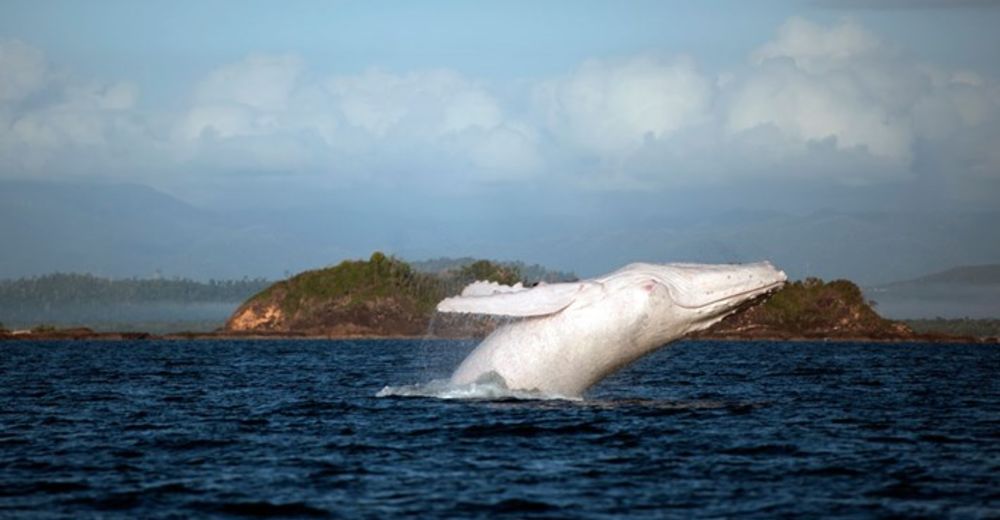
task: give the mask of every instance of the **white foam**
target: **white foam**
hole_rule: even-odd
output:
[[[439,379],[424,383],[395,386],[386,386],[377,393],[375,397],[423,397],[453,400],[505,400],[509,399],[528,400],[581,400],[578,398],[570,398],[563,396],[545,394],[539,391],[517,390],[508,388],[502,380],[481,380],[468,384],[455,384],[448,380]]]

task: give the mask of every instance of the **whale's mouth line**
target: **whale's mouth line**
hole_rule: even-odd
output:
[[[688,305],[678,301],[673,302],[678,306],[687,309],[696,309],[710,306],[726,300],[743,297],[748,295],[757,294],[764,294],[782,286],[787,282],[784,281],[778,281],[767,285],[722,297],[712,300],[708,302],[696,305]]]

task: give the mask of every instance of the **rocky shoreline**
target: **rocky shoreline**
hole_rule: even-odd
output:
[[[481,260],[456,270],[433,275],[416,271],[403,261],[375,252],[368,261],[346,261],[332,267],[305,272],[272,285],[244,302],[220,329],[210,332],[186,332],[155,334],[140,331],[98,332],[84,327],[60,329],[40,327],[31,330],[7,331],[0,327],[0,340],[54,341],[59,340],[257,340],[280,339],[469,339],[485,337],[503,323],[505,319],[489,316],[435,313],[436,303],[475,280],[486,280],[509,285],[519,282],[530,283],[508,267]],[[809,278],[785,284],[780,290],[748,304],[709,329],[689,335],[688,339],[731,341],[799,341],[905,343],[998,343],[997,337],[977,337],[913,331],[907,324],[881,317],[856,284],[844,279],[831,281]]]
[[[155,334],[137,331],[101,332],[81,327],[33,332],[29,331],[0,332],[0,341],[177,341],[200,340],[378,340],[405,339],[463,339],[472,340],[481,339],[483,335],[463,335],[408,334],[390,335],[314,333],[306,332],[225,331],[203,332],[182,332],[163,334]],[[707,331],[690,335],[680,340],[711,341],[754,341],[864,343],[952,343],[975,344],[1000,344],[1000,338],[992,337],[980,338],[969,336],[953,336],[941,334],[901,334],[897,336],[880,335],[876,336],[845,335],[799,334],[780,333],[775,331],[747,331],[740,333]]]

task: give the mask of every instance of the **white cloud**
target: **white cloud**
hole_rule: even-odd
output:
[[[439,136],[471,129],[489,130],[498,126],[503,122],[502,108],[484,87],[453,71],[439,70],[416,72],[400,75],[388,73],[377,69],[370,69],[359,75],[332,77],[327,82],[327,88],[349,123],[379,137],[383,137],[392,133],[405,133],[426,136]]]
[[[139,94],[138,89],[134,84],[126,82],[120,82],[106,85],[95,82],[85,84],[71,84],[65,88],[65,98],[64,105],[71,106],[78,109],[83,109],[105,111],[126,111],[134,108]]]
[[[486,86],[452,70],[433,70],[396,74],[377,69],[370,69],[356,75],[330,77],[324,84],[347,125],[361,132],[361,151],[376,155],[395,152],[401,155],[411,153],[427,158],[429,168],[440,171],[459,170],[456,174],[474,178],[493,180],[530,175],[538,171],[542,161],[537,150],[538,140],[537,131],[522,122],[507,116],[499,101]],[[405,166],[407,159],[401,156],[396,158]]]
[[[212,72],[196,86],[192,106],[179,124],[178,135],[181,139],[196,140],[204,135],[214,138],[227,138],[239,136],[257,136],[279,133],[306,121],[289,121],[290,109],[303,67],[302,60],[293,55],[267,55],[255,54],[235,63],[223,66]]]
[[[320,171],[337,175],[368,176],[367,170],[386,171],[411,170],[415,163],[436,171],[458,171],[470,178],[493,178],[527,174],[538,165],[533,131],[506,117],[500,104],[485,86],[454,71],[440,69],[397,74],[373,68],[358,74],[314,78],[306,75],[299,59],[292,56],[269,56],[257,55],[213,71],[197,88],[192,104],[178,124],[175,134],[181,159],[228,169],[282,169],[281,160],[287,160],[284,169]],[[248,146],[246,154],[233,153],[236,146]]]
[[[901,113],[877,102],[849,72],[836,71],[818,75],[805,72],[789,61],[773,60],[764,63],[753,71],[728,93],[730,97],[726,117],[726,127],[729,132],[738,133],[761,126],[772,125],[784,134],[797,140],[798,145],[788,152],[795,152],[809,143],[833,139],[839,149],[862,149],[874,156],[906,164],[911,160],[913,139],[906,113]]]
[[[0,136],[0,165],[8,174],[39,173],[104,173],[125,170],[134,163],[124,164],[123,159],[137,152],[144,145],[134,146],[138,141],[146,139],[146,131],[134,112],[139,90],[134,84],[126,82],[106,83],[82,79],[69,73],[50,71],[43,51],[20,42],[0,42]]]
[[[197,139],[205,135],[216,136],[224,138],[242,135],[251,135],[259,133],[255,128],[256,119],[252,108],[223,104],[210,104],[196,106],[190,109],[182,124],[181,135],[189,139]]]
[[[847,22],[827,27],[794,17],[779,28],[776,39],[763,45],[751,55],[753,65],[745,76],[730,86],[726,130],[734,134],[769,124],[794,141],[787,153],[797,155],[813,143],[828,141],[840,150],[865,152],[881,160],[896,164],[888,171],[893,174],[905,171],[913,156],[914,135],[910,123],[910,110],[914,93],[909,90],[912,72],[900,67],[886,47],[876,38],[855,23]]]
[[[470,168],[478,172],[478,176],[487,180],[520,180],[538,173],[544,169],[544,160],[539,151],[539,137],[533,128],[520,122],[512,121],[484,131],[467,132],[454,142],[452,148],[467,157],[470,163]]]
[[[253,54],[238,62],[220,67],[211,73],[196,87],[195,96],[198,103],[216,103],[237,104],[263,110],[280,110],[285,108],[303,68],[302,60],[296,56],[288,54],[278,55]]]
[[[597,189],[617,188],[650,189],[678,183],[716,182],[729,178],[833,178],[834,182],[865,183],[906,176],[914,153],[915,134],[911,119],[912,107],[921,94],[920,84],[928,82],[914,67],[901,61],[879,40],[851,21],[828,27],[793,18],[779,29],[775,39],[751,53],[748,67],[722,73],[714,80],[701,73],[690,57],[667,60],[644,55],[617,61],[589,61],[567,77],[541,83],[536,94],[546,127],[557,143],[598,159],[589,172],[576,165],[573,173]],[[810,167],[811,160],[825,162]]]
[[[45,82],[48,68],[43,51],[16,40],[0,40],[0,95],[0,103],[20,100],[29,94],[38,90]]]
[[[751,54],[751,61],[758,65],[769,59],[784,57],[792,59],[799,68],[812,72],[820,72],[841,66],[846,63],[858,58],[888,52],[883,43],[857,23],[846,21],[830,27],[826,27],[798,17],[793,17],[786,21],[777,31],[777,37],[761,46]]]
[[[848,20],[826,26],[794,17],[778,28],[772,40],[749,52],[744,65],[712,75],[701,71],[693,58],[643,54],[629,57],[588,60],[565,74],[520,84],[494,85],[450,69],[391,71],[373,68],[352,74],[323,75],[297,56],[257,54],[218,67],[192,86],[186,105],[177,114],[149,111],[138,105],[139,88],[129,82],[99,82],[52,70],[41,51],[19,42],[0,42],[0,166],[7,172],[103,171],[157,175],[165,171],[197,175],[249,171],[315,173],[326,178],[377,179],[388,186],[407,176],[427,185],[449,185],[459,181],[519,181],[544,174],[567,186],[586,186],[596,189],[661,189],[676,184],[721,183],[735,179],[806,179],[837,183],[864,184],[908,179],[934,159],[955,167],[935,166],[942,176],[1000,177],[1000,159],[994,143],[1000,123],[1000,84],[972,71],[921,64],[897,51],[857,23]]]
[[[131,173],[131,168],[148,161],[151,157],[138,155],[149,151],[152,145],[147,128],[126,109],[120,108],[127,100],[119,98],[132,87],[121,87],[121,90],[112,90],[108,97],[101,93],[90,92],[85,98],[64,97],[59,103],[13,116],[4,129],[0,129],[0,162],[12,173],[22,172],[64,174],[98,174]]]
[[[700,123],[706,118],[713,93],[710,81],[697,71],[692,60],[683,58],[667,60],[648,56],[639,56],[623,61],[592,60],[585,63],[569,76],[542,83],[536,93],[550,130],[557,138],[603,156],[617,156],[635,151],[648,139],[665,139],[686,127]]]
[[[811,151],[816,143],[825,143],[837,150],[854,154],[857,158],[868,154],[873,162],[866,167],[850,169],[849,164],[842,165],[840,176],[850,182],[876,182],[914,175],[918,146],[931,155],[946,154],[944,148],[956,146],[953,136],[962,130],[987,124],[1000,116],[996,87],[970,71],[949,71],[919,63],[899,54],[854,22],[846,21],[826,27],[794,17],[778,29],[776,39],[763,45],[751,55],[752,64],[748,71],[726,87],[726,131],[735,134],[762,127],[774,128],[785,143],[784,152],[791,158]],[[828,175],[818,168],[807,171]]]
[[[600,160],[564,165],[578,181],[597,189],[656,189],[671,185],[757,179],[806,179],[845,184],[868,184],[912,178],[926,156],[958,155],[970,160],[968,167],[955,167],[971,175],[996,174],[995,152],[980,143],[974,128],[982,128],[985,135],[997,136],[986,127],[1000,118],[998,86],[971,71],[950,71],[915,62],[901,54],[856,23],[848,20],[827,26],[792,17],[776,31],[775,38],[750,53],[746,67],[722,72],[713,82],[700,73],[690,60],[664,60],[641,56],[625,60],[588,62],[567,77],[541,83],[537,92],[542,120],[559,148]]]

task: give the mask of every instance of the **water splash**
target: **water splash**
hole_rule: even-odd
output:
[[[376,397],[422,397],[452,400],[566,400],[580,401],[580,398],[549,394],[534,390],[522,390],[510,389],[502,377],[494,371],[484,375],[471,384],[456,384],[446,379],[437,379],[424,383],[394,386],[387,385],[376,393]]]

